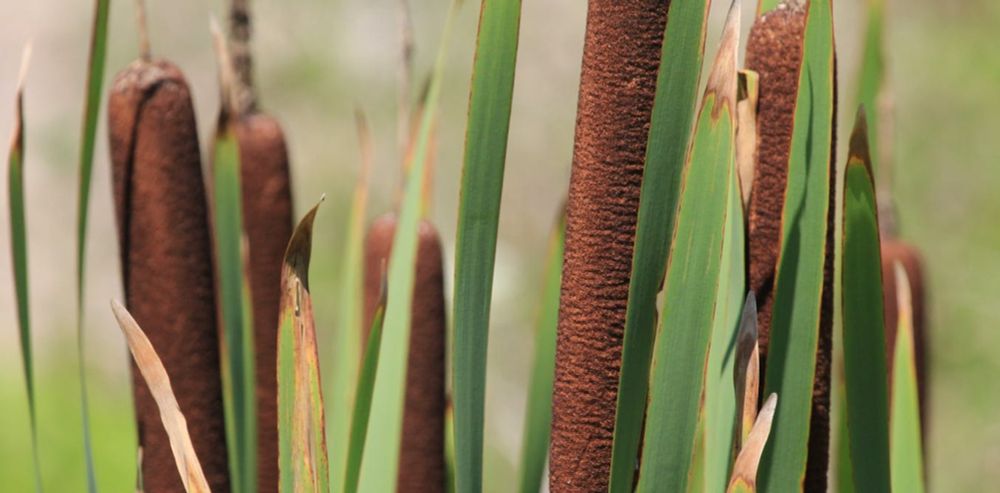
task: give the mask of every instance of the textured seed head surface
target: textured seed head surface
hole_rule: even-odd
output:
[[[554,493],[607,491],[624,326],[645,150],[668,3],[662,0],[589,0],[572,169],[567,207],[567,225],[558,333],[550,456],[550,488]]]
[[[136,61],[116,76],[110,94],[108,114],[115,205],[119,234],[123,278],[128,308],[146,333],[165,366],[210,487],[215,491],[229,491],[219,354],[211,243],[196,124],[188,85],[178,68],[164,60],[150,62]],[[143,448],[143,474],[145,491],[152,493],[182,491],[182,485],[156,404],[142,378],[133,378],[139,443]]]
[[[762,374],[766,360],[774,298],[774,284],[781,239],[781,219],[784,203],[789,159],[802,55],[802,46],[805,23],[805,10],[800,7],[785,7],[768,12],[755,22],[749,34],[746,57],[746,67],[759,73],[759,97],[757,122],[758,138],[758,160],[755,170],[749,206],[748,220],[749,224],[750,288],[757,296],[761,366]]]
[[[243,213],[243,223],[249,247],[249,279],[252,299],[254,328],[258,422],[258,488],[262,491],[276,491],[278,486],[277,371],[277,332],[280,297],[280,277],[284,253],[293,228],[292,201],[288,155],[283,131],[277,120],[263,113],[251,113],[240,118],[235,126],[240,158]]]
[[[429,221],[420,221],[418,228],[418,244],[411,318],[410,346],[408,358],[401,450],[396,491],[411,493],[442,493],[445,487],[444,445],[446,329],[441,242],[436,228]],[[377,217],[367,233],[364,255],[364,325],[362,333],[367,344],[367,335],[380,295],[383,264],[387,270],[398,217],[390,213]]]

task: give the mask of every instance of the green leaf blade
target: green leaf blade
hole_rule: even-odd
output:
[[[656,317],[656,298],[666,266],[679,192],[681,176],[696,106],[698,85],[703,58],[704,41],[709,2],[703,0],[673,3],[669,10],[651,119],[636,228],[636,237],[624,333],[622,365],[620,374],[609,491],[630,491],[634,475],[635,460],[641,434],[644,406],[640,404],[646,399]]]
[[[520,493],[536,493],[540,490],[549,447],[549,432],[551,424],[552,395],[555,365],[556,339],[565,233],[565,217],[559,221],[551,239],[535,336],[535,356],[528,394],[527,410],[524,424],[520,474]]]
[[[859,116],[851,141],[851,152],[845,172],[842,253],[843,334],[846,411],[854,485],[858,492],[890,492],[889,427],[887,375],[879,229],[873,177],[867,146],[867,130],[862,112]]]
[[[353,493],[357,491],[358,483],[370,416],[372,397],[381,343],[386,301],[385,297],[386,291],[385,278],[383,278],[382,297],[374,312],[368,341],[358,378],[351,422],[343,486],[343,493]]]
[[[254,343],[251,305],[244,267],[245,252],[243,243],[242,206],[238,146],[230,124],[223,118],[214,142],[213,177],[214,194],[213,221],[216,255],[219,303],[222,339],[220,346],[227,434],[231,480],[236,491],[254,491],[256,481],[256,420]]]
[[[517,53],[521,0],[483,0],[471,86],[456,243],[454,302],[454,360],[453,383],[456,449],[456,489],[461,492],[481,491],[482,484],[483,429],[489,318],[500,206]]]
[[[406,375],[409,347],[411,312],[416,261],[418,225],[422,211],[422,190],[429,145],[438,103],[443,69],[451,36],[452,26],[459,2],[453,2],[449,11],[428,90],[425,106],[418,129],[413,160],[408,173],[388,267],[388,298],[372,400],[372,409],[363,456],[358,491],[369,493],[395,492],[398,472]]]
[[[805,476],[823,292],[831,186],[831,154],[835,105],[835,80],[832,11],[830,0],[813,0],[808,3],[802,63],[788,168],[788,177],[782,219],[782,237],[775,284],[775,297],[764,387],[764,394],[776,393],[781,396],[777,406],[771,445],[765,451],[759,479],[761,491],[784,492],[801,490]]]
[[[89,407],[86,380],[85,343],[83,329],[83,318],[86,242],[89,212],[89,200],[98,120],[104,80],[110,0],[95,0],[87,73],[86,97],[84,109],[79,164],[79,182],[77,212],[76,253],[77,349],[81,395],[81,415],[88,487],[90,493],[97,492],[97,485],[90,431]]]
[[[663,314],[655,344],[650,383],[650,395],[638,488],[639,493],[654,491],[686,491],[702,408],[703,388],[715,311],[715,302],[719,292],[724,234],[727,228],[728,197],[735,192],[735,113],[737,81],[736,62],[739,34],[739,3],[734,3],[730,11],[717,57],[709,79],[683,175],[683,181],[672,251],[666,273]]]
[[[891,421],[890,452],[891,483],[894,491],[920,493],[925,492],[924,477],[923,454],[918,385],[914,344],[913,307],[910,285],[904,269],[897,263],[894,267],[896,278],[897,294],[899,310],[899,319],[894,351],[892,393],[890,423]]]

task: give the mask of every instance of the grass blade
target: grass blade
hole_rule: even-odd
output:
[[[830,248],[828,242],[833,176],[831,163],[835,110],[835,65],[831,2],[827,0],[811,0],[807,5],[802,67],[799,76],[781,231],[781,248],[778,259],[765,379],[765,394],[777,393],[781,396],[776,413],[774,437],[763,458],[760,479],[763,491],[800,491],[808,478],[809,487],[826,487],[826,436],[810,436],[811,423],[817,421],[817,429],[823,429],[824,415],[813,416],[815,382],[820,381],[820,392],[828,392],[828,354],[819,341],[828,341],[829,317],[823,317],[823,308],[832,298],[827,285],[832,279],[827,271]],[[824,374],[818,372],[818,353],[822,353]],[[807,463],[815,467],[814,474],[806,474]],[[810,449],[810,440],[815,440],[816,451]]]
[[[329,469],[326,446],[324,413],[312,302],[309,289],[308,272],[311,253],[313,224],[319,203],[303,217],[295,230],[286,251],[282,273],[282,289],[278,346],[279,491],[287,493],[300,491],[329,492]]]
[[[847,424],[855,489],[860,492],[890,492],[889,428],[887,376],[879,230],[873,176],[867,141],[867,130],[863,112],[860,112],[851,139],[850,152],[845,173],[842,254],[843,337]]]
[[[526,408],[520,471],[520,493],[536,493],[540,490],[549,447],[549,430],[551,425],[552,393],[555,364],[556,340],[565,230],[565,219],[563,214],[551,236],[547,264],[541,295],[540,309],[536,320],[535,353]]]
[[[441,76],[447,55],[453,21],[459,6],[458,2],[452,2],[446,22],[417,136],[414,157],[406,183],[388,268],[388,282],[389,288],[383,335],[372,401],[372,410],[359,483],[359,491],[377,493],[395,490],[398,471],[407,364],[417,244],[418,221],[423,211],[422,202],[423,177],[427,161],[428,150],[440,92]]]
[[[356,493],[362,460],[366,440],[371,409],[372,398],[381,343],[387,293],[385,272],[383,269],[381,293],[379,302],[375,309],[368,337],[368,342],[356,386],[357,391],[351,419],[343,487],[343,493]]]
[[[610,491],[630,491],[634,475],[635,461],[642,429],[644,403],[648,390],[648,377],[656,315],[655,305],[669,253],[685,156],[696,106],[698,85],[702,65],[706,25],[709,1],[674,2],[670,6],[664,36],[645,159],[627,307],[611,466]]]
[[[483,427],[489,321],[499,213],[504,171],[518,41],[521,0],[483,0],[472,77],[456,241],[454,304],[454,358],[453,385],[456,449],[456,488],[462,492],[480,491],[482,487]]]
[[[90,432],[90,426],[85,369],[85,343],[83,331],[83,315],[86,245],[86,238],[88,227],[89,201],[98,118],[103,88],[109,13],[109,0],[95,0],[87,73],[86,99],[84,109],[79,165],[79,183],[77,213],[76,284],[78,353],[81,394],[81,412],[88,487],[88,491],[92,493],[97,491],[96,478]]]
[[[925,492],[924,481],[923,453],[914,339],[913,299],[911,293],[910,283],[904,268],[898,261],[894,266],[899,311],[898,326],[894,351],[894,367],[892,384],[890,454],[891,484],[894,491],[920,493]]]
[[[356,120],[361,151],[362,164],[354,192],[345,239],[345,253],[341,270],[339,324],[333,335],[332,381],[326,391],[334,405],[330,409],[330,428],[331,482],[336,485],[344,484],[352,417],[350,403],[355,401],[356,389],[361,361],[361,338],[363,294],[362,254],[370,171],[372,167],[374,150],[369,127],[363,113],[357,111]]]
[[[8,161],[8,189],[11,235],[11,247],[21,355],[27,393],[36,491],[42,491],[42,479],[38,451],[36,406],[32,350],[32,336],[30,315],[27,236],[24,195],[24,126],[23,97],[25,80],[31,56],[31,44],[24,47],[15,103],[16,112]]]
[[[174,395],[167,372],[151,343],[128,311],[118,301],[112,301],[111,306],[115,317],[127,341],[131,353],[156,402],[165,429],[169,437],[170,444],[179,473],[186,492],[191,493],[209,493],[210,490],[192,443],[185,418]]]
[[[865,108],[868,123],[868,127],[871,131],[868,137],[868,142],[871,155],[877,158],[883,156],[879,152],[880,107],[879,100],[883,86],[885,74],[885,65],[883,53],[883,41],[885,0],[868,0],[867,19],[862,57],[857,89],[857,101],[860,106]],[[873,161],[873,166],[880,164]]]
[[[756,491],[756,477],[761,457],[769,436],[778,399],[777,394],[771,394],[761,409],[755,424],[748,434],[746,442],[742,447],[733,467],[733,473],[726,490],[730,493],[752,493]]]
[[[734,119],[737,85],[736,63],[739,38],[739,2],[735,1],[730,9],[719,50],[709,79],[683,175],[683,182],[672,252],[666,274],[664,307],[651,375],[649,408],[647,416],[638,491],[683,491],[687,489],[702,400],[712,329],[716,317],[714,301],[720,291],[723,241],[728,225],[727,198],[732,198],[734,207],[739,199],[734,158],[735,123]]]
[[[242,196],[239,148],[235,133],[235,96],[232,90],[234,82],[230,58],[218,26],[213,19],[212,30],[220,66],[220,78],[222,93],[222,105],[215,137],[212,169],[214,193],[213,222],[217,269],[217,283],[222,337],[220,346],[231,482],[235,491],[255,491],[257,478],[257,427],[256,418],[254,342],[252,311],[245,264],[247,256],[242,214]]]

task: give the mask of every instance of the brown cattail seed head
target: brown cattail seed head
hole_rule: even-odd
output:
[[[550,488],[554,493],[607,491],[608,485],[623,336],[638,207],[645,152],[667,10],[669,2],[660,0],[589,0],[572,170],[568,199],[565,250],[558,330],[550,458]]]
[[[249,245],[249,278],[253,309],[258,423],[258,487],[260,491],[278,491],[277,367],[277,333],[280,297],[280,277],[284,253],[293,228],[292,203],[288,156],[283,131],[276,119],[261,113],[254,113],[240,117],[235,126],[240,158],[243,213],[243,223]]]
[[[445,487],[444,441],[444,423],[446,403],[445,382],[446,333],[442,250],[439,236],[435,227],[429,221],[420,221],[418,228],[418,241],[411,318],[410,338],[398,478],[397,491],[411,493],[442,493]],[[365,340],[381,295],[382,269],[387,268],[398,218],[392,213],[378,217],[369,229],[365,243],[364,258],[364,326],[362,330]]]
[[[168,62],[138,60],[117,75],[111,90],[108,112],[114,193],[125,295],[129,311],[146,332],[166,368],[209,485],[215,491],[229,490],[211,245],[196,123],[188,86],[180,70]],[[133,378],[140,447],[143,451],[142,471],[145,491],[152,493],[183,490],[157,406],[142,378]]]

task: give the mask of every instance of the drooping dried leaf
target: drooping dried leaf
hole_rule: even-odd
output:
[[[149,340],[125,307],[113,299],[111,306],[115,317],[125,337],[133,357],[159,408],[162,422],[168,436],[178,470],[185,489],[188,493],[208,493],[210,490],[188,432],[187,423],[174,395],[167,372]]]

